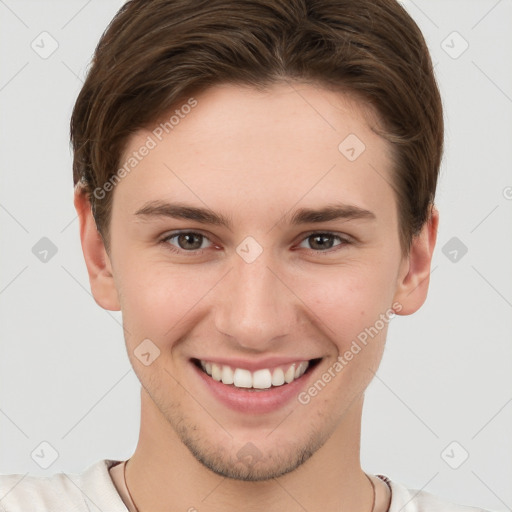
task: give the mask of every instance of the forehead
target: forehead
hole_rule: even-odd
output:
[[[262,206],[273,208],[279,201],[281,213],[285,205],[345,201],[370,209],[383,201],[393,204],[394,198],[391,187],[391,161],[389,144],[371,129],[377,119],[366,106],[349,96],[312,85],[294,83],[275,85],[263,91],[231,84],[215,86],[175,107],[158,121],[131,137],[119,164],[129,171],[115,188],[114,201],[135,211],[145,200],[153,198],[207,203],[210,208],[232,214],[226,210],[227,205],[261,210]],[[141,150],[144,146],[151,147],[140,158]],[[130,159],[133,166],[126,165]]]

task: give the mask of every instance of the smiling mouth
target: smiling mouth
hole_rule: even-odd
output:
[[[247,369],[241,368],[234,368],[228,365],[220,364],[208,361],[196,359],[192,359],[192,362],[204,373],[216,381],[233,388],[243,389],[249,391],[260,391],[285,386],[301,378],[304,374],[308,373],[320,362],[321,358],[318,358],[307,361],[302,361],[276,367],[260,369],[253,372]]]

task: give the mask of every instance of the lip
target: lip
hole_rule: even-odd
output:
[[[314,372],[319,361],[319,357],[316,363],[309,367],[307,371],[299,378],[288,384],[264,390],[259,390],[240,388],[230,385],[226,385],[213,379],[205,373],[191,360],[190,364],[202,383],[217,400],[232,410],[239,412],[253,414],[271,413],[281,408],[296,398]],[[234,365],[235,360],[216,360],[212,362],[226,361],[222,363],[249,369],[251,368],[242,365],[238,366]],[[288,358],[287,362],[304,361],[310,361],[310,359],[299,359],[289,360]],[[261,360],[255,369],[261,369]],[[270,360],[266,360],[264,364],[268,364]]]

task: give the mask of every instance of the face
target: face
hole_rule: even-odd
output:
[[[179,120],[168,133],[159,128],[138,131],[130,140],[121,164],[136,152],[146,154],[115,187],[111,223],[111,266],[124,324],[129,357],[143,388],[143,400],[155,413],[146,420],[155,428],[168,427],[200,462],[217,473],[232,478],[255,480],[277,477],[298,467],[346,425],[352,407],[358,403],[380,361],[392,308],[400,312],[400,284],[408,270],[408,261],[401,256],[396,199],[391,185],[392,167],[388,144],[372,131],[368,116],[346,96],[310,85],[275,85],[265,93],[232,85],[216,86],[195,97],[195,107],[180,110]]]

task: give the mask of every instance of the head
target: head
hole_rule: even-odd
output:
[[[396,1],[208,1],[134,0],[126,3],[103,34],[71,118],[71,134],[74,152],[75,205],[80,216],[82,244],[95,300],[105,309],[122,310],[128,354],[154,412],[153,420],[169,426],[200,463],[220,474],[239,479],[269,479],[295,469],[321,448],[362,402],[362,396],[380,361],[391,316],[414,313],[425,300],[437,225],[434,198],[443,145],[443,123],[441,102],[426,44],[416,24]],[[292,360],[311,361],[293,400],[255,415],[251,410],[236,410],[210,396],[199,361],[226,361],[257,365]],[[246,446],[257,447],[258,464],[243,464],[237,454]],[[151,364],[143,364],[136,352],[151,351]],[[311,391],[311,385],[331,374],[322,390]]]

